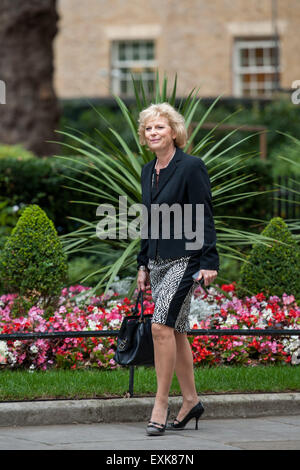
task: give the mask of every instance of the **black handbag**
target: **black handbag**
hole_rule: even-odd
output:
[[[137,298],[135,307],[132,310],[133,315],[128,316],[123,319],[117,339],[117,347],[114,359],[120,365],[154,365],[154,354],[151,324],[152,314],[148,314],[144,315],[143,298],[143,291],[140,290]],[[138,307],[139,299],[141,304],[141,312],[138,316]]]

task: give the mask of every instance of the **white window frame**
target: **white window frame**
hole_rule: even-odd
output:
[[[273,39],[247,40],[241,40],[237,39],[234,41],[233,54],[233,92],[234,96],[240,97],[244,96],[243,93],[241,76],[244,74],[267,73],[271,73],[273,74],[280,73],[280,61],[278,65],[263,65],[259,66],[255,65],[242,66],[240,63],[240,50],[247,48],[249,51],[250,63],[252,58],[254,63],[255,56],[250,54],[257,48],[261,48],[266,51],[270,48],[279,47],[279,43]],[[264,82],[271,91],[273,88],[273,82]],[[249,97],[257,97],[268,96],[266,95],[259,95],[252,93]],[[272,91],[268,95],[271,97]],[[279,61],[280,53],[278,59]]]
[[[154,56],[156,45],[155,40],[151,38],[152,39],[147,39],[113,40],[111,44],[111,90],[113,94],[124,96],[124,93],[121,92],[121,88],[120,84],[121,78],[121,73],[122,68],[126,68],[130,69],[134,72],[139,73],[139,70],[143,70],[144,68],[148,68],[153,69],[153,74],[157,66],[157,61],[154,59],[124,60],[119,60],[118,53],[120,43],[131,43],[135,42],[146,43],[153,42]],[[132,95],[125,94],[127,97]]]

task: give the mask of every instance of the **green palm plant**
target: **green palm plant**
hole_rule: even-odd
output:
[[[130,129],[134,138],[136,149],[130,149],[124,139],[106,122],[113,139],[98,131],[103,143],[100,147],[95,143],[88,140],[83,132],[77,131],[78,135],[63,131],[56,131],[74,140],[74,145],[62,143],[76,153],[85,157],[82,162],[82,169],[78,170],[78,178],[67,177],[77,185],[70,188],[89,196],[99,196],[99,204],[86,200],[71,201],[80,204],[94,204],[96,208],[100,204],[111,204],[118,208],[120,194],[126,197],[129,205],[141,202],[141,194],[140,177],[142,166],[154,158],[154,154],[147,148],[139,144],[137,118],[120,97],[114,96],[124,118],[124,122]],[[186,98],[182,99],[176,107],[184,117],[190,135],[184,150],[193,155],[201,157],[207,166],[210,175],[214,207],[224,205],[224,215],[215,218],[219,254],[240,261],[246,260],[239,247],[252,245],[252,243],[267,243],[270,239],[261,235],[228,227],[229,217],[226,217],[226,206],[231,202],[261,195],[261,191],[237,193],[244,185],[257,180],[254,174],[241,175],[233,177],[231,172],[244,168],[247,160],[253,156],[255,152],[233,155],[239,144],[259,133],[252,134],[222,150],[218,150],[238,129],[233,130],[217,142],[213,141],[213,131],[235,113],[231,114],[209,131],[202,139],[195,143],[199,130],[222,95],[216,98],[190,132],[192,124],[201,100],[198,96],[199,89],[194,88]],[[120,213],[112,216],[112,220],[117,228],[116,239],[98,239],[96,229],[99,220],[90,221],[69,217],[80,224],[79,229],[60,237],[66,254],[81,253],[106,254],[110,251],[115,260],[105,266],[101,266],[84,278],[82,283],[94,275],[99,275],[99,281],[90,294],[102,292],[106,293],[115,276],[124,269],[135,266],[141,239],[120,239],[118,235],[123,227]],[[175,78],[171,93],[167,92],[168,82],[165,76],[160,87],[160,78],[157,71],[155,91],[152,97],[146,96],[142,81],[132,78],[136,101],[136,114],[152,103],[168,102],[175,107],[176,101],[177,76]],[[80,181],[81,173],[87,173],[90,177],[90,183]],[[72,165],[73,157],[55,155]],[[268,221],[245,217],[237,217],[266,224]],[[134,279],[127,296],[132,294],[137,283]],[[105,119],[100,112],[91,105],[101,119]],[[226,163],[221,158],[227,156]],[[218,181],[223,178],[223,182]]]

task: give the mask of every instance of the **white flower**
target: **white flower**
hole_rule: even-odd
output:
[[[112,300],[107,302],[107,306],[114,307],[118,305],[119,301],[117,300]]]
[[[6,341],[0,341],[0,358],[2,358],[4,364],[6,362],[6,358],[8,354],[8,350]]]
[[[38,349],[37,346],[33,344],[30,348],[30,351],[34,354],[38,353]]]
[[[299,352],[300,342],[298,336],[292,336],[288,339],[283,339],[282,342],[284,346],[284,351],[291,354],[293,353],[297,353],[298,350]]]
[[[92,330],[93,331],[97,329],[97,323],[94,321],[90,319],[88,319],[88,329]]]
[[[224,326],[228,326],[229,327],[237,324],[237,320],[236,317],[232,316],[233,315],[228,315],[228,316],[225,323],[224,322]]]
[[[17,361],[17,360],[13,353],[9,352],[8,351],[8,356],[9,360],[11,363],[11,365],[14,365]]]
[[[7,345],[6,341],[0,341],[0,353],[4,354],[5,353],[7,352]]]
[[[291,362],[293,365],[297,365],[300,364],[300,349],[299,349],[292,354]]]
[[[273,314],[272,309],[269,308],[267,309],[262,310],[262,317],[266,320],[270,320],[272,318]]]
[[[262,328],[262,329],[266,327],[268,325],[266,321],[262,318],[260,318],[257,323],[256,326],[258,328]]]
[[[20,347],[22,345],[21,341],[17,340],[15,341],[14,341],[13,345],[15,345],[13,346],[17,348]]]
[[[29,372],[33,372],[35,370],[35,366],[33,363],[29,368]]]
[[[119,326],[119,325],[121,321],[118,319],[112,319],[110,322],[110,326],[113,328],[117,326]]]
[[[252,307],[251,309],[251,313],[252,315],[256,315],[258,317],[260,313],[258,309],[256,307]]]
[[[189,315],[190,323],[191,327],[196,323],[200,322],[211,316],[215,315],[213,314],[218,314],[220,310],[219,306],[215,303],[210,303],[205,300],[204,300],[199,297],[192,296],[190,307],[190,317]]]

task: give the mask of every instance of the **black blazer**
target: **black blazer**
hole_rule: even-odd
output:
[[[143,218],[143,225],[142,234],[145,227],[145,223],[148,222],[148,233],[144,232],[141,239],[141,248],[137,258],[137,264],[147,266],[149,258],[155,258],[157,251],[161,258],[174,258],[191,255],[199,257],[199,269],[219,270],[219,258],[216,246],[216,236],[213,213],[210,182],[206,166],[200,157],[192,156],[185,153],[180,148],[176,147],[176,152],[168,166],[167,178],[162,178],[159,182],[159,187],[151,203],[151,189],[154,167],[157,159],[155,158],[143,166],[141,174],[142,202],[147,208],[147,214]],[[193,209],[192,218],[192,231],[196,229],[196,204],[204,204],[204,243],[201,249],[186,249],[186,243],[190,243],[196,240],[186,236],[184,228],[178,239],[178,233],[174,235],[174,224],[172,224],[172,213],[170,219],[170,239],[163,239],[162,234],[162,219],[159,220],[159,233],[157,239],[151,237],[151,205],[159,205],[164,203],[171,205],[175,203],[180,204],[183,213],[183,204],[191,204]],[[160,179],[163,172],[159,174]]]

